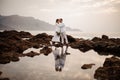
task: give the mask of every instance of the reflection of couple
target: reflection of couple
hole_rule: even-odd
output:
[[[53,44],[58,43],[62,44],[61,51],[60,50],[61,49],[56,47],[54,51],[53,49],[53,54],[55,58],[55,70],[58,71],[62,71],[63,66],[64,68],[66,58],[66,54],[68,54],[70,53],[67,53],[68,45],[68,40],[66,34],[65,26],[63,22],[63,20],[61,17],[60,19],[56,19],[56,28],[54,37],[52,39]],[[66,49],[64,52],[64,47],[62,46],[66,45]],[[60,53],[61,52],[61,55]]]
[[[55,70],[58,71],[62,71],[63,66],[64,68],[66,58],[67,48],[66,48],[65,52],[63,47],[62,46],[61,51],[60,50],[61,49],[55,48],[55,50],[53,52],[55,60]],[[61,55],[60,53],[61,52]]]

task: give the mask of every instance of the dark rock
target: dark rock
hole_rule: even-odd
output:
[[[40,50],[40,53],[44,53],[45,56],[46,54],[46,56],[52,52],[52,49],[47,46]]]
[[[20,57],[19,53],[12,52],[9,52],[5,53],[1,53],[0,56],[0,64],[3,64],[10,63],[10,61],[15,61],[13,62],[19,61],[19,55]]]
[[[93,65],[96,65],[92,63],[93,64],[85,64],[80,68],[85,69],[91,69]]]
[[[85,52],[93,48],[93,42],[89,40],[81,40],[83,41],[78,41],[70,44],[71,47],[77,49],[78,49],[83,52]]]
[[[68,41],[69,43],[76,42],[76,39],[69,35],[67,35]]]
[[[105,35],[102,35],[102,39],[106,40],[110,38],[109,37]]]
[[[20,42],[16,44],[16,48],[17,47],[15,51],[19,53],[24,53],[22,52],[26,50],[31,47],[32,47],[32,43],[28,41],[23,40],[21,41]]]
[[[97,41],[101,41],[103,39],[96,37],[95,37],[91,40],[95,42]]]
[[[49,37],[49,35],[45,33],[40,33],[42,34],[39,34],[29,39],[30,42],[40,44],[47,45],[45,44],[50,44],[51,39],[52,39],[50,35]]]
[[[32,57],[39,55],[41,54],[34,52],[32,51],[26,54],[24,54],[25,56]]]
[[[94,77],[95,78],[98,80],[120,80],[120,59],[115,57],[110,57],[112,58],[106,58],[105,63],[104,61],[103,67],[99,67],[95,72]]]
[[[0,77],[2,73],[0,70]]]
[[[12,31],[5,31],[1,32],[0,37],[2,37],[6,38],[12,35],[17,36],[21,38],[31,38],[32,36],[29,32],[25,32],[23,31],[19,32],[15,30],[10,30]]]
[[[21,53],[25,50],[32,46],[32,45],[29,41],[25,40],[22,40],[20,33],[16,31],[3,31],[5,32],[1,32],[0,37],[0,51],[3,52],[10,52],[15,51]],[[23,33],[22,31],[21,33]]]
[[[19,31],[19,36],[22,38],[29,38],[34,37],[28,32],[21,31],[20,33]]]
[[[108,58],[107,57],[103,65],[105,67],[115,66],[119,66],[120,68],[120,59],[117,58],[113,56],[114,57]]]
[[[39,49],[38,48],[42,47],[42,45],[35,43],[33,43],[33,48]]]
[[[118,54],[116,55],[119,56],[120,56],[119,51],[120,53],[120,39],[118,38],[114,39],[116,38],[110,38],[109,40],[109,37],[105,35],[102,35],[102,38],[99,38],[95,37],[91,40],[94,42],[93,47],[93,49],[99,53],[110,53],[114,55]]]

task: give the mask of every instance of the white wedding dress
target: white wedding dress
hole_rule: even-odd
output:
[[[56,25],[55,33],[52,39],[52,42],[60,42],[60,35],[56,35],[58,34],[56,32],[60,32],[60,28],[58,27],[58,23],[56,23]]]

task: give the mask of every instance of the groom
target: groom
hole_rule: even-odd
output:
[[[63,20],[64,19],[60,18],[59,21],[60,22],[58,26],[60,28],[60,32],[61,42],[62,44],[66,44],[67,45],[68,44],[68,40],[66,34],[65,23],[64,25]],[[64,40],[65,38],[65,42]]]

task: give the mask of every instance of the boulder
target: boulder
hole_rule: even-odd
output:
[[[14,51],[15,53],[15,51],[21,53],[25,50],[31,47],[32,47],[32,45],[29,41],[25,40],[22,40],[20,33],[16,31],[3,31],[5,32],[1,32],[0,37],[0,49],[1,53],[6,52],[10,52]],[[28,34],[30,35],[29,32]],[[22,31],[21,33],[23,33]]]
[[[68,41],[69,43],[76,42],[76,39],[69,35],[67,35]]]
[[[39,53],[42,53],[46,56],[52,52],[52,49],[47,46],[45,47],[39,51],[41,52]]]
[[[114,57],[108,58],[106,58],[105,63],[104,61],[103,67],[100,67],[95,71],[94,78],[98,80],[120,80],[120,59],[113,56]]]
[[[10,61],[17,62],[15,61],[19,61],[20,54],[15,52],[9,52],[5,53],[1,53],[0,56],[0,64],[3,64],[10,63]]]
[[[0,77],[2,73],[0,70]]]
[[[110,53],[114,55],[116,55],[116,54],[120,56],[119,54],[120,50],[120,39],[118,38],[109,38],[108,36],[104,35],[102,35],[102,38],[100,38],[94,37],[92,40],[94,44],[93,45],[93,49],[99,53],[101,53],[105,52],[106,54],[106,52]]]
[[[105,40],[109,39],[109,37],[105,35],[102,35],[102,39]]]
[[[92,63],[90,64],[85,64],[80,68],[85,69],[91,69],[93,65],[96,65]]]
[[[93,47],[93,42],[89,40],[81,40],[83,41],[78,41],[70,44],[71,47],[77,49],[78,49],[83,52],[85,52],[91,50]]]
[[[23,38],[29,38],[33,37],[31,33],[23,31],[20,31],[19,34],[20,37]]]
[[[30,42],[40,44],[47,45],[45,44],[50,44],[50,42],[52,38],[52,37],[45,33],[40,33],[42,34],[39,34],[29,39]]]
[[[94,42],[101,41],[102,39],[98,37],[95,37],[91,40]]]

